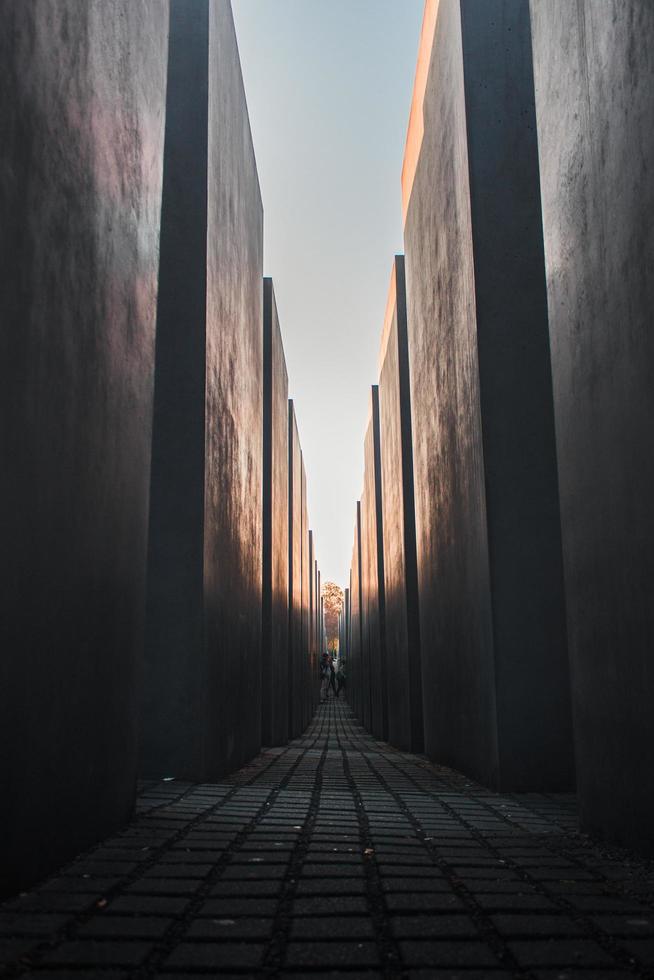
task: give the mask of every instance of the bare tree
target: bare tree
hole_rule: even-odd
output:
[[[329,650],[334,651],[337,649],[339,636],[339,615],[343,607],[344,597],[343,591],[339,586],[332,582],[325,582],[321,590],[321,594],[323,601],[325,630],[327,639],[327,646]]]

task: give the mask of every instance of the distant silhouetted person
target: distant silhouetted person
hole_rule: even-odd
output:
[[[329,659],[327,654],[323,653],[321,657],[320,667],[321,681],[320,700],[322,704],[326,699],[327,701],[331,675]]]
[[[329,661],[330,672],[329,685],[332,689],[336,696],[336,673],[334,665],[333,658],[330,656]]]
[[[346,686],[346,678],[344,666],[339,662],[339,666],[336,675],[336,681],[337,685],[336,692],[336,697],[339,697],[341,689],[345,690]]]

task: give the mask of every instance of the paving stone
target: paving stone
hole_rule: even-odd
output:
[[[164,916],[181,914],[188,904],[189,898],[181,896],[135,895],[118,895],[109,902],[107,908],[113,913],[130,913],[136,915],[145,914],[160,915]]]
[[[298,895],[354,895],[364,894],[365,888],[363,878],[354,877],[348,878],[321,878],[301,880],[298,885],[297,892]]]
[[[4,938],[0,940],[0,966],[18,960],[30,951],[35,945],[38,940],[22,938],[23,939],[6,939]]]
[[[558,895],[567,899],[572,897],[588,895],[588,896],[605,894],[606,890],[604,884],[588,881],[578,881],[574,880],[560,879],[560,880],[547,882],[547,890],[551,893]]]
[[[44,911],[74,913],[79,913],[89,908],[103,898],[101,894],[92,894],[46,893],[37,891],[26,895],[14,900],[9,901],[0,907],[2,911],[15,911],[21,913],[29,911]]]
[[[556,911],[557,907],[551,899],[537,894],[519,894],[476,894],[475,900],[479,907],[489,912],[498,911],[511,912],[516,911]]]
[[[129,972],[124,970],[108,969],[103,969],[101,973],[93,969],[70,969],[61,968],[57,969],[40,969],[34,972],[30,971],[22,974],[23,980],[100,980],[121,980],[129,976]]]
[[[180,865],[187,865],[191,867],[197,865],[203,865],[207,867],[211,870],[222,857],[225,849],[217,849],[211,850],[201,849],[191,849],[187,846],[182,849],[175,849],[165,852],[161,857],[160,861],[162,866],[169,864]]]
[[[225,918],[243,916],[272,916],[276,910],[277,902],[275,898],[253,898],[208,898],[199,908],[198,915]]]
[[[175,980],[213,974],[221,977],[338,978],[353,980],[400,976],[408,980],[503,980],[514,975],[539,980],[612,980],[654,976],[654,879],[646,862],[609,860],[604,848],[577,834],[573,796],[497,795],[461,775],[371,739],[354,721],[347,704],[328,702],[300,740],[265,754],[219,784],[145,783],[139,806],[150,815],[138,817],[127,830],[96,846],[39,887],[0,906],[0,959],[13,965],[8,974],[50,980],[163,976]]]
[[[520,966],[527,967],[550,966],[606,967],[612,964],[612,958],[594,941],[587,939],[571,940],[551,939],[510,942],[509,947]]]
[[[248,865],[234,864],[226,867],[221,876],[221,881],[256,881],[273,880],[283,878],[286,874],[286,864],[281,864],[267,865],[265,864],[252,866]]]
[[[253,969],[259,967],[262,963],[265,950],[265,945],[246,942],[181,942],[164,963],[167,969],[215,969],[220,970],[232,968],[246,968]]]
[[[323,865],[360,865],[363,861],[363,856],[354,849],[347,851],[341,850],[335,851],[319,851],[311,847],[307,854],[307,860],[312,863]]]
[[[407,977],[411,980],[488,980],[513,980],[514,974],[490,967],[482,970],[450,968],[440,969],[411,969],[407,971]],[[588,976],[586,980],[592,980]]]
[[[539,980],[633,980],[634,975],[631,971],[595,968],[591,970],[586,970],[582,968],[567,967],[562,970],[561,968],[553,969],[539,969],[535,971],[529,971]]]
[[[467,915],[455,915],[439,914],[437,915],[410,915],[394,916],[391,920],[391,927],[393,935],[398,939],[443,938],[457,938],[462,937],[479,938],[479,933],[473,922]]]
[[[431,893],[404,893],[388,894],[385,899],[387,908],[392,912],[404,911],[421,912],[445,912],[464,908],[462,901],[453,892]]]
[[[57,914],[39,913],[9,913],[0,913],[0,936],[4,937],[21,936],[47,937],[57,932],[70,920],[69,916]]]
[[[305,972],[300,969],[296,969],[291,972],[283,972],[279,974],[280,980],[318,980],[352,980],[382,980],[383,974],[375,970],[344,970],[318,969]]]
[[[516,915],[491,915],[491,920],[498,932],[505,936],[540,936],[582,936],[588,931],[577,922],[563,915],[532,914]]]
[[[338,878],[347,877],[358,877],[364,874],[364,869],[362,863],[350,864],[319,864],[312,863],[303,865],[301,873],[303,877],[313,877],[317,878],[334,877]]]
[[[118,938],[157,939],[163,936],[173,920],[166,918],[143,916],[112,915],[108,913],[95,916],[79,927],[79,938]]]
[[[535,890],[527,883],[521,880],[509,881],[485,880],[476,880],[472,881],[468,880],[465,885],[469,892],[475,895],[486,895],[490,894],[499,895],[518,895],[537,894]]]
[[[445,877],[435,866],[429,865],[417,866],[412,868],[404,865],[400,866],[387,865],[383,862],[378,861],[377,866],[380,875],[385,878],[392,878],[409,879],[415,882],[421,879],[429,881],[437,880],[446,881]]]
[[[458,941],[444,940],[432,941],[413,940],[399,942],[403,962],[408,966],[431,967],[472,967],[499,966],[497,958],[489,947],[480,941]]]
[[[226,917],[199,918],[192,922],[183,938],[190,940],[265,940],[271,937],[273,929],[273,920],[264,918]]]
[[[368,914],[368,904],[363,896],[333,896],[321,895],[314,897],[295,898],[292,908],[292,916],[327,916],[353,914]]]
[[[154,878],[143,878],[131,884],[126,888],[126,892],[131,894],[185,896],[194,894],[202,884],[201,879],[181,879],[152,877]]]
[[[568,903],[583,912],[588,913],[619,913],[639,915],[644,912],[643,906],[637,903],[633,899],[601,894],[589,896],[572,896],[565,898]]]
[[[79,940],[64,943],[54,950],[47,952],[43,959],[44,964],[55,965],[94,967],[115,966],[135,967],[141,964],[152,947],[144,942]]]
[[[259,865],[287,865],[290,858],[290,852],[286,852],[280,851],[276,852],[272,851],[248,852],[242,851],[234,856],[230,861],[230,865],[246,865],[250,866]]]
[[[254,897],[263,896],[273,896],[278,894],[281,888],[281,881],[273,880],[263,880],[254,879],[246,881],[234,880],[221,880],[214,885],[210,894],[217,897],[226,896],[232,896],[237,897],[250,896]]]
[[[644,939],[640,940],[630,940],[623,943],[624,947],[641,962],[649,967],[654,966],[654,939]]]
[[[548,882],[557,882],[569,886],[578,882],[592,882],[596,880],[592,874],[575,868],[566,869],[543,867],[533,867],[529,866],[529,873],[534,880]]]
[[[390,877],[384,878],[382,885],[384,892],[432,892],[441,891],[445,892],[450,890],[450,886],[446,879],[434,876],[430,876],[426,878],[416,878],[406,877],[400,878]]]
[[[290,942],[287,948],[285,966],[344,967],[376,966],[379,962],[379,955],[375,943],[363,942]]]
[[[468,883],[473,887],[475,882],[483,881],[496,882],[509,882],[521,880],[515,871],[506,869],[504,870],[496,868],[468,867],[457,866],[453,870],[457,877]]]
[[[654,913],[639,912],[634,914],[622,915],[594,915],[590,917],[593,925],[612,936],[617,937],[629,936],[634,937],[645,937],[654,936]]]
[[[312,917],[298,918],[292,923],[290,936],[292,940],[314,940],[329,939],[336,940],[359,939],[372,939],[374,934],[372,922],[369,916],[349,916],[345,917],[336,915],[324,916],[318,917]]]
[[[407,873],[411,874],[424,868],[431,870],[436,870],[435,866],[431,860],[428,854],[419,852],[412,854],[411,850],[407,848],[407,853],[391,853],[379,847],[375,847],[375,856],[379,865],[402,869],[406,869]],[[395,852],[399,851],[399,848],[395,848]]]
[[[56,892],[63,892],[69,895],[80,894],[101,894],[113,888],[119,883],[119,879],[113,878],[79,877],[67,877],[64,876],[45,882],[40,889],[41,893]]]
[[[92,853],[92,858],[97,861],[113,860],[130,861],[137,864],[139,860],[143,860],[147,858],[147,851],[142,849],[143,845],[139,843],[133,846],[127,847],[118,846],[114,847],[106,845]]]
[[[278,853],[285,854],[291,851],[294,845],[292,840],[276,840],[273,838],[263,837],[255,831],[247,840],[247,846],[242,850],[246,853],[255,853],[259,851],[271,851],[271,853]]]
[[[98,878],[119,878],[130,874],[138,867],[140,862],[134,860],[132,854],[132,860],[128,861],[106,860],[87,860],[76,862],[63,870],[63,875],[70,876],[90,876]]]

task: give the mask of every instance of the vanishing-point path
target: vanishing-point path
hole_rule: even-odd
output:
[[[0,907],[0,958],[7,973],[50,980],[133,977],[198,975],[294,977],[313,976],[444,978],[619,978],[654,975],[654,910],[654,873],[650,864],[611,857],[577,833],[573,797],[497,796],[458,774],[373,740],[358,724],[347,705],[332,700],[321,708],[303,736],[285,748],[264,751],[254,762],[219,784],[192,785],[175,781],[146,783],[135,819],[126,830],[86,853],[38,888]]]

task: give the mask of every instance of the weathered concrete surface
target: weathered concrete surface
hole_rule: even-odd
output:
[[[288,654],[289,609],[288,432],[288,377],[272,279],[266,277],[263,282],[263,340],[264,362],[263,390],[263,582],[262,627],[262,741],[264,745],[275,746],[286,744],[288,738],[288,699],[289,695]]]
[[[350,589],[348,587],[344,589],[344,620],[345,624],[344,629],[344,657],[349,672],[350,638]]]
[[[289,491],[288,506],[289,536],[288,540],[289,558],[289,641],[288,645],[289,673],[289,737],[296,737],[302,732],[302,698],[303,686],[300,668],[302,645],[302,479],[303,467],[299,436],[293,401],[289,399],[288,408],[288,447],[289,451],[288,472],[288,487]]]
[[[349,700],[358,718],[363,719],[363,706],[366,699],[366,686],[368,682],[368,678],[363,669],[362,650],[362,621],[361,613],[362,603],[361,590],[360,503],[358,500],[356,508],[356,519],[354,531],[354,540],[350,573],[351,619],[350,683]]]
[[[377,669],[379,642],[379,621],[375,606],[376,594],[376,576],[374,593],[371,580],[371,570],[376,564],[373,550],[376,544],[374,530],[374,473],[370,474],[367,466],[368,446],[372,457],[372,441],[371,422],[369,419],[364,439],[364,473],[360,507],[360,545],[361,549],[360,564],[360,583],[361,605],[360,611],[361,629],[361,658],[365,689],[361,721],[369,731],[373,732],[373,718],[379,719],[381,712],[381,698],[380,673]],[[368,501],[367,484],[371,484],[370,494],[373,498],[372,504]]]
[[[349,600],[349,589],[343,589],[343,601],[339,617],[339,664],[344,667],[347,663],[348,657],[348,617],[347,608]]]
[[[317,594],[317,612],[316,635],[316,677],[318,680],[319,674],[318,667],[321,650],[322,622],[322,608],[321,585],[321,574],[316,561],[316,574],[317,578],[316,582]]]
[[[314,557],[314,633],[312,667],[312,683],[313,713],[315,713],[319,698],[319,663],[320,641],[319,637],[320,623],[320,574],[317,559]],[[314,545],[314,556],[316,552],[316,538],[314,533],[313,539]]]
[[[317,586],[317,591],[319,598],[319,605],[317,629],[318,643],[318,663],[322,650],[322,642],[324,622],[324,608],[323,599],[321,593],[321,574],[319,569],[318,571]]]
[[[316,590],[316,618],[315,629],[316,633],[315,638],[314,679],[314,707],[317,705],[319,697],[319,671],[321,616],[322,605],[321,594],[321,576],[317,560],[315,562]]]
[[[143,771],[149,775],[173,775],[202,779],[215,778],[245,761],[259,749],[261,732],[262,432],[262,207],[229,0],[173,0],[171,17],[160,263],[148,585],[147,642],[143,689]]]
[[[385,740],[388,736],[388,709],[383,558],[383,531],[379,420],[379,399],[378,386],[371,387],[370,402],[370,414],[364,442],[364,480],[361,504],[361,576],[363,649],[370,690],[370,709],[369,728],[374,735]]]
[[[207,411],[206,424],[207,470],[205,493],[205,632],[208,649],[221,652],[210,660],[209,690],[216,693],[207,713],[214,726],[208,737],[220,771],[231,771],[257,752],[260,746],[261,623],[262,397],[262,264],[263,212],[232,15],[230,0],[210,4],[210,70],[209,129],[214,145],[209,154],[209,206],[207,324]]]
[[[319,672],[318,668],[319,656],[320,595],[320,588],[318,564],[316,557],[316,537],[313,531],[311,535],[312,551],[312,600],[313,604],[312,619],[311,679],[311,718],[315,712],[319,697]]]
[[[453,0],[441,0],[424,104],[425,132],[406,217],[405,238],[418,571],[424,665],[425,747],[430,755],[490,782],[497,777],[497,750],[491,616],[475,326],[474,283],[459,4]],[[432,263],[433,273],[424,274]]]
[[[430,756],[468,772],[492,787],[521,790],[562,788],[572,783],[573,759],[546,297],[528,5],[518,0],[442,0],[437,9],[423,101],[424,130],[412,185],[405,182],[407,299],[411,373],[417,540],[426,748]]]
[[[381,466],[385,608],[385,636],[388,682],[388,742],[406,751],[422,752],[424,748],[422,681],[416,552],[410,383],[403,256],[396,256],[393,265],[380,357],[379,403],[381,439]]]
[[[0,656],[1,893],[20,889],[128,819],[133,805],[136,771],[135,667],[142,643],[154,354],[157,260],[166,72],[167,4],[154,0],[127,5],[109,0],[80,3],[69,0],[1,0],[0,5],[0,129],[2,133],[0,257],[2,508],[3,512]]]
[[[377,657],[377,669],[379,673],[380,702],[379,717],[372,719],[373,733],[384,740],[388,740],[388,669],[386,644],[384,550],[383,541],[383,493],[381,463],[381,443],[379,393],[379,386],[374,384],[371,388],[371,424],[372,446],[366,448],[366,469],[370,460],[372,464],[372,500],[374,520],[374,553],[375,563],[371,570],[371,583],[376,592],[372,610],[376,615],[379,645],[376,651],[371,645],[371,663],[374,652]],[[375,629],[371,621],[370,636],[374,635]],[[370,448],[372,452],[370,459]]]
[[[358,654],[359,676],[360,718],[364,726],[370,731],[372,720],[372,685],[370,655],[370,648],[368,638],[366,611],[366,595],[364,591],[364,527],[361,501],[357,501],[356,523],[357,545],[356,543],[358,598]]]
[[[653,261],[654,257],[654,128],[654,6],[644,2],[536,0],[531,6],[537,112],[561,500],[568,626],[572,664],[578,783],[582,822],[588,830],[638,847],[654,849],[654,675],[652,653],[654,619],[654,458],[651,451],[654,413]]]
[[[300,678],[302,686],[301,703],[301,730],[303,731],[309,723],[311,715],[310,666],[309,654],[310,634],[310,576],[309,553],[309,537],[306,470],[302,459],[301,518],[302,522],[301,545],[301,637],[300,660]]]
[[[317,566],[314,558],[315,550],[315,537],[313,532],[310,528],[308,549],[309,565],[309,635],[308,658],[309,663],[308,672],[308,688],[309,718],[313,717],[315,709],[315,669],[316,627],[316,604]]]

